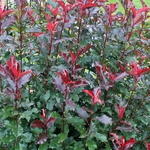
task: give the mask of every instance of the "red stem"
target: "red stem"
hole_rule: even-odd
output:
[[[56,57],[55,64],[57,64],[57,58],[59,54],[59,47],[60,43],[59,42],[56,48]],[[62,33],[64,29],[64,23],[63,21],[62,27],[60,33],[59,39],[63,38],[62,37]]]
[[[20,38],[20,62],[21,60],[20,64],[22,69],[22,53],[23,43],[23,39],[22,26],[22,15],[23,3],[22,3],[20,8],[19,9],[20,14],[19,18],[20,30],[19,28]]]
[[[78,45],[80,41],[80,36],[81,30],[82,20],[82,16],[81,18],[82,14],[81,16],[79,12],[78,20],[79,18],[79,26],[78,33],[77,42],[77,46],[76,51],[78,51],[78,47],[80,47]],[[79,9],[79,11],[80,11],[80,10]]]

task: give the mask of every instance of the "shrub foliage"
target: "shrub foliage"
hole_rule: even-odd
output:
[[[117,12],[118,4],[108,3],[107,0],[68,0],[65,2],[62,0],[35,1],[17,0],[12,3],[6,5],[3,0],[0,0],[0,86],[0,149],[5,150],[72,150],[127,150],[131,148],[135,150],[141,149],[150,150],[150,89],[149,60],[150,54],[149,23],[148,21],[150,8],[141,0],[142,8],[136,8],[131,0],[120,1],[124,9],[123,12]]]

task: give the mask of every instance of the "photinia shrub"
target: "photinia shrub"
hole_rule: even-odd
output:
[[[122,12],[118,11],[119,3],[110,3],[106,0],[40,0],[24,0],[4,1],[0,0],[0,103],[0,149],[5,150],[88,150],[126,150],[130,149],[137,150],[150,150],[150,144],[150,73],[149,59],[150,53],[149,21],[150,7],[142,0],[140,0],[142,7],[137,9],[131,0],[119,1],[123,8]]]

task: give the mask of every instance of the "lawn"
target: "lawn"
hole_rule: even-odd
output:
[[[118,2],[119,4],[119,6],[118,11],[122,11],[123,10],[122,5],[121,5],[119,0],[109,0],[110,3],[114,3]],[[133,0],[134,5],[135,3],[136,8],[141,8],[142,6],[140,0]],[[150,0],[143,0],[146,4],[150,7]]]

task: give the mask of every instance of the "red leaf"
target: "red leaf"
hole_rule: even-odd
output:
[[[75,71],[81,71],[82,69],[81,65],[77,64],[79,65],[75,65]]]
[[[16,58],[13,54],[7,62],[6,62],[9,69],[12,73],[15,78],[17,78],[21,71],[20,66],[20,65],[16,60]]]
[[[90,98],[94,98],[94,94],[93,91],[89,90],[81,90],[86,93],[90,96],[92,97]]]
[[[7,73],[6,75],[4,66],[0,65],[0,77],[1,77],[6,79],[7,77]]]
[[[142,69],[139,69],[138,74],[141,75],[148,72],[149,70],[150,72],[150,68],[146,68]]]
[[[121,71],[124,72],[125,72],[127,67],[127,63],[124,65],[122,65],[120,61],[117,61],[118,66]]]
[[[97,7],[97,5],[93,3],[89,3],[85,4],[82,8],[82,10],[85,10],[86,8]]]
[[[31,76],[32,71],[31,70],[27,70],[27,71],[22,72],[19,74],[17,79],[19,80],[19,79],[28,74]]]
[[[46,110],[44,109],[42,109],[42,115],[40,115],[45,121],[46,119]]]
[[[32,33],[32,35],[36,37],[36,38],[40,35],[44,33],[42,32],[38,32],[40,33]]]
[[[87,121],[87,119],[89,116],[86,111],[81,108],[79,109],[77,109],[77,111],[78,115],[86,121]]]
[[[99,98],[101,91],[99,88],[94,88],[94,90],[93,91],[89,90],[83,90],[83,92],[87,93],[91,98],[92,99],[92,103],[93,105],[97,103],[103,104],[105,102],[99,99]]]
[[[128,74],[126,72],[122,72],[124,73],[121,73],[114,75],[111,73],[109,73],[109,76],[111,80],[111,82],[115,82],[120,80],[127,76]]]
[[[48,137],[47,133],[43,132],[41,133],[40,133],[37,140],[37,144],[42,144],[46,142],[48,138]]]
[[[52,127],[54,123],[56,120],[55,118],[51,117],[47,120],[46,127],[47,125],[47,129],[48,128]]]
[[[61,54],[60,52],[60,54],[65,60],[69,65],[71,60],[71,59],[67,54],[62,52]]]
[[[76,63],[75,62],[75,56],[73,52],[71,51],[70,50],[70,55],[72,60],[72,64]]]
[[[56,87],[61,93],[65,93],[66,87],[64,83],[63,85],[63,82],[61,78],[62,77],[55,77],[53,83]]]
[[[52,33],[50,34],[54,34],[56,31],[57,25],[60,23],[56,21],[57,22],[51,22],[46,24],[47,29]]]
[[[111,134],[114,138],[116,142],[119,146],[120,148],[121,143],[118,137],[115,133],[110,133],[110,136]]]
[[[110,3],[109,6],[109,10],[111,14],[116,11],[118,7],[118,3],[112,4],[114,3]]]
[[[150,143],[148,142],[146,142],[146,146],[147,150],[150,150]]]
[[[118,128],[117,126],[115,130],[118,130],[128,132],[132,132],[133,130],[131,126],[118,126]]]
[[[98,121],[104,124],[112,124],[112,118],[109,117],[104,114],[105,115],[102,115],[101,117],[97,117],[94,119],[100,120]]]
[[[75,62],[78,60],[79,56],[86,52],[87,51],[93,46],[89,44],[84,48],[81,48],[77,53],[75,57],[75,61],[74,59]]]
[[[118,112],[118,116],[119,120],[123,118],[124,116],[125,111],[125,107],[120,107],[119,104],[116,104],[117,112]]]
[[[139,13],[137,14],[136,14],[135,18],[133,20],[134,25],[141,23],[144,19],[144,15],[140,13]]]
[[[136,142],[137,141],[133,138],[130,138],[129,140],[125,142],[122,146],[123,149],[127,149],[128,147],[128,149],[132,147],[133,147],[133,146]]]
[[[137,67],[139,66],[134,62],[132,60],[132,64],[130,65],[131,71],[130,69],[129,74],[134,76],[137,81],[138,77],[139,77],[143,74],[148,72],[149,70],[150,72],[150,68],[141,69]]]
[[[46,5],[47,8],[51,11],[54,16],[56,16],[60,14],[58,7],[54,9],[51,5]]]
[[[136,14],[136,9],[133,7],[130,8],[130,9],[132,12],[133,18],[135,18]]]
[[[0,7],[0,11],[1,11],[3,12],[0,12],[0,19],[1,21],[4,17],[13,12],[13,10],[7,10],[2,11],[1,8]]]
[[[12,80],[9,78],[6,79],[6,80],[9,85],[13,91],[16,91],[16,83]]]
[[[81,7],[83,4],[81,2],[77,2],[71,6],[70,11],[74,9],[76,7]]]
[[[88,85],[88,83],[87,82],[83,80],[78,80],[80,81],[75,81],[72,85],[71,83],[70,89],[76,88]]]
[[[15,99],[15,93],[10,87],[6,87],[8,88],[4,89],[3,93],[8,96],[12,98],[13,99]]]
[[[62,81],[63,81],[65,85],[71,84],[75,82],[71,81],[68,73],[66,70],[63,70],[63,74],[62,72],[56,72],[56,74],[60,76]]]
[[[140,9],[136,12],[138,13],[136,14],[144,12],[148,12],[150,9],[149,7],[144,7]]]
[[[32,71],[28,71],[30,70],[23,72],[19,75],[18,80],[17,84],[18,82],[18,88],[20,88],[28,82],[29,82],[30,78],[32,74]]]
[[[122,135],[119,139],[118,136],[114,133],[110,133],[110,136],[111,134],[114,138],[114,140],[112,141],[114,141],[113,144],[114,142],[115,147],[119,150],[126,150],[132,147],[136,142],[137,141],[133,138],[131,138],[127,141],[125,141],[125,139]]]
[[[70,110],[74,111],[75,110],[75,106],[76,106],[74,102],[75,101],[70,100],[66,100],[65,103],[69,108]]]
[[[67,11],[65,4],[63,1],[55,0],[53,1],[56,1],[59,5],[60,6],[62,7],[64,11]]]
[[[102,66],[99,62],[95,61],[94,65],[96,70],[96,72],[100,80],[101,80],[105,83],[103,84],[102,82],[102,86],[107,90],[111,87],[112,87],[111,83],[110,85],[106,77],[105,73],[106,69],[105,71],[106,66]]]
[[[31,124],[32,127],[37,128],[46,128],[45,124],[40,120],[36,119],[38,120],[34,120]]]

